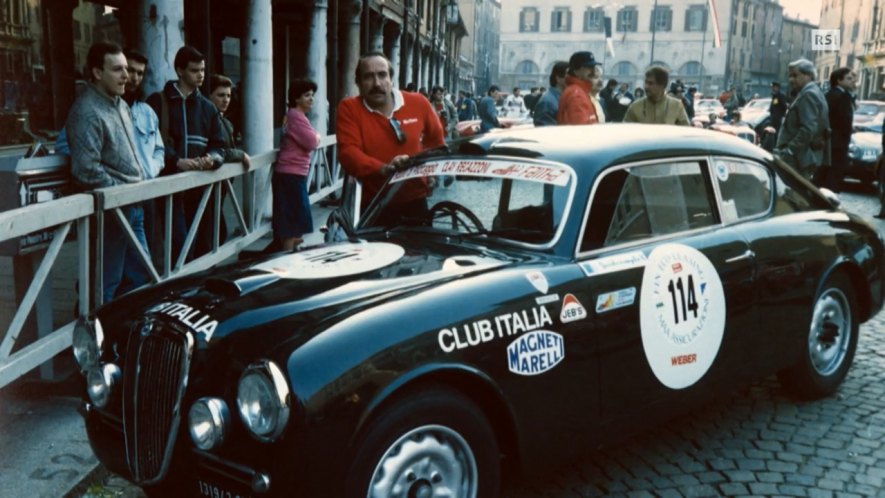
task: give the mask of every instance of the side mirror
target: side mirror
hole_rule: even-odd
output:
[[[833,207],[838,208],[841,204],[841,200],[838,194],[827,188],[821,187],[819,190],[825,198]]]

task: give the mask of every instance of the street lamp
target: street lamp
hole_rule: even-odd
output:
[[[457,0],[449,0],[445,5],[446,19],[448,24],[452,26],[459,24],[460,17],[459,8]]]

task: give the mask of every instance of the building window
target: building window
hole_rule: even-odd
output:
[[[685,32],[699,32],[706,31],[707,15],[707,10],[705,5],[692,5],[686,10],[685,25]]]
[[[747,35],[747,22],[745,21],[742,23],[741,36],[745,38]]]
[[[684,76],[699,76],[701,67],[700,63],[695,61],[691,61],[683,65],[679,72],[679,75]]]
[[[604,32],[604,10],[601,8],[594,8],[590,7],[585,10],[584,15],[584,32]]]
[[[538,65],[528,59],[519,63],[516,67],[516,73],[525,75],[534,74],[540,74],[540,69]]]
[[[854,42],[857,40],[859,32],[859,22],[860,21],[856,20],[855,21],[852,28],[852,32],[851,41]]]
[[[668,6],[658,6],[653,11],[651,18],[650,31],[671,31],[672,21],[672,9]]]
[[[533,7],[527,7],[522,9],[520,16],[520,32],[538,32],[539,28],[539,21],[538,23],[539,14],[538,9]]]
[[[551,32],[571,32],[571,12],[569,8],[565,7],[558,7],[553,10],[551,17]]]
[[[617,16],[617,27],[616,31],[621,32],[636,32],[638,24],[638,13],[635,7],[626,7],[618,11]]]
[[[637,74],[636,66],[629,62],[623,61],[616,64],[615,65],[612,70],[614,76],[622,77],[625,76],[633,76]]]

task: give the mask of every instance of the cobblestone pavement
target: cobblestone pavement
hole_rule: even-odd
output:
[[[592,454],[543,475],[507,483],[503,493],[506,498],[577,498],[597,496],[663,497],[746,496],[789,496],[814,498],[885,497],[885,312],[861,327],[861,335],[853,367],[837,395],[830,398],[813,402],[799,402],[787,397],[773,377],[734,391],[687,416],[679,417],[609,449]],[[884,231],[885,223],[872,217],[879,209],[878,201],[870,193],[854,190],[842,194],[844,209],[862,214]],[[140,496],[136,489],[118,478],[108,478],[83,496],[122,496],[133,498]]]

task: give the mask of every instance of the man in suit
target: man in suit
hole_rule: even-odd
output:
[[[774,154],[791,166],[809,181],[817,174],[819,168],[825,161],[829,130],[829,112],[825,96],[819,86],[815,83],[817,72],[812,62],[806,59],[800,59],[788,64],[790,88],[797,93],[784,118],[783,124],[779,132]]]
[[[848,150],[853,128],[853,119],[855,103],[854,93],[857,85],[857,76],[849,67],[842,67],[833,71],[830,77],[830,89],[826,96],[827,103],[829,110],[829,123],[831,130],[831,161],[828,166],[822,169],[821,185],[835,192],[840,192],[845,172],[849,164]]]
[[[776,131],[779,130],[784,116],[787,110],[787,97],[781,90],[780,82],[773,81],[771,84],[771,102],[769,108],[769,112],[771,125]]]

